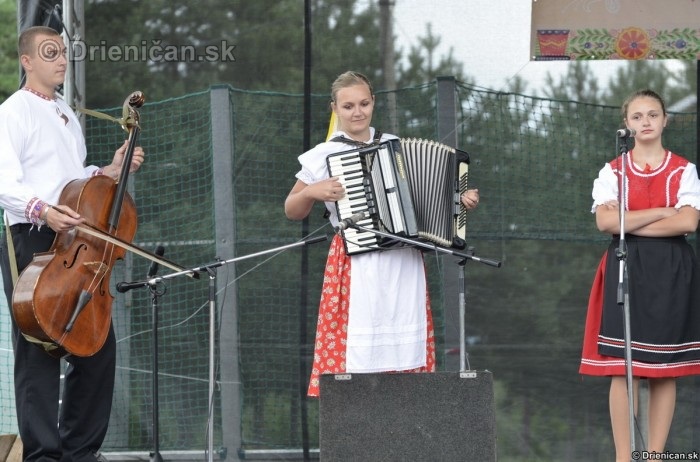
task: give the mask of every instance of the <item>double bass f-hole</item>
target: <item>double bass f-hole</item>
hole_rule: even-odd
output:
[[[88,248],[84,245],[80,245],[75,249],[75,253],[70,257],[73,257],[69,260],[64,260],[64,267],[67,269],[74,267],[81,251],[84,251]]]

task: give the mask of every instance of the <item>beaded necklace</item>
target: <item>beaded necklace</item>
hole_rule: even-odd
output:
[[[21,88],[45,100],[50,101],[56,101],[56,97],[52,98],[49,97],[33,89],[26,86],[25,86]]]

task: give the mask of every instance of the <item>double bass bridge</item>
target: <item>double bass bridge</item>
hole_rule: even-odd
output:
[[[103,261],[93,261],[91,262],[86,262],[82,264],[88,271],[96,276],[100,281],[110,269],[110,266]]]

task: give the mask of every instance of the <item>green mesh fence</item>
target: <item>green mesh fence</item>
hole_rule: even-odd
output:
[[[612,454],[605,379],[581,378],[577,372],[589,287],[607,239],[596,230],[590,210],[592,182],[600,168],[617,153],[615,131],[620,125],[619,108],[493,92],[458,84],[453,88],[458,108],[456,130],[457,144],[471,154],[469,185],[481,189],[481,207],[468,215],[468,240],[478,255],[504,262],[500,270],[470,261],[465,267],[467,310],[466,352],[470,368],[492,370],[495,383],[499,460],[604,460]],[[209,422],[213,422],[215,451],[228,451],[228,457],[247,452],[318,447],[318,400],[304,398],[311,362],[318,299],[328,242],[239,261],[217,269],[217,311],[215,315],[215,395],[209,396],[210,354],[209,279],[205,273],[199,280],[183,277],[170,279],[158,304],[160,448],[165,451],[197,451],[207,447]],[[168,258],[185,267],[200,266],[231,254],[241,256],[290,244],[303,236],[332,233],[317,205],[306,223],[286,221],[282,205],[298,170],[297,156],[302,152],[303,97],[296,95],[218,88],[172,100],[148,103],[141,109],[142,141],[148,160],[129,184],[140,215],[135,244],[150,250],[163,244]],[[114,412],[104,451],[149,451],[152,447],[152,298],[146,289],[116,295],[113,311],[119,347]],[[404,137],[438,139],[437,83],[378,94],[374,126]],[[459,327],[448,316],[453,285],[444,284],[453,262],[426,253],[441,370],[456,370],[459,347],[454,342]],[[679,451],[700,447],[696,380],[688,377],[679,382],[679,402],[669,445]],[[7,309],[3,306],[0,333],[0,433],[16,433],[12,391],[12,359]],[[90,163],[105,164],[125,135],[117,126],[102,120],[87,119]],[[673,114],[665,135],[667,147],[695,161],[695,113]],[[150,262],[131,254],[114,269],[113,283],[143,279]],[[312,144],[324,140],[328,122],[328,96],[316,96],[312,98]],[[213,127],[226,120],[230,154],[215,147],[220,135]],[[227,107],[230,122],[212,109],[212,100]],[[232,163],[231,171],[218,171],[222,155]],[[232,232],[233,243],[219,237],[221,228]],[[232,192],[225,200],[217,199],[229,184]],[[118,116],[120,108],[106,111]]]

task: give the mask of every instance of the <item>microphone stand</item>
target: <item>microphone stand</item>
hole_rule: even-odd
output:
[[[469,247],[466,253],[459,252],[452,249],[439,246],[433,243],[423,241],[399,236],[363,226],[353,223],[353,218],[348,221],[344,221],[340,227],[336,227],[336,231],[350,227],[358,230],[370,232],[383,237],[402,242],[425,249],[455,256],[460,258],[457,263],[461,268],[459,280],[459,305],[460,327],[460,372],[463,373],[467,371],[466,366],[466,347],[465,320],[466,308],[465,295],[464,268],[467,261],[471,260],[491,266],[500,268],[502,263],[496,260],[482,258],[475,256],[473,247]]]
[[[471,368],[468,368],[468,362],[466,354],[466,291],[465,272],[467,259],[463,259],[456,262],[461,268],[459,275],[459,303],[458,301],[459,309],[460,341],[460,372],[465,372]],[[468,254],[473,256],[474,252],[474,248],[470,246],[467,249]]]
[[[162,462],[163,460],[159,451],[159,406],[158,383],[158,314],[158,298],[165,293],[165,290],[159,290],[156,283],[149,283],[148,285],[152,298],[152,339],[153,343],[152,348],[152,393],[153,405],[152,423],[153,431],[153,453],[150,460],[154,462]]]
[[[631,330],[627,262],[627,250],[625,236],[625,210],[627,194],[626,187],[626,163],[628,152],[628,136],[618,136],[619,149],[621,161],[621,172],[619,190],[619,214],[620,232],[619,245],[616,251],[616,255],[619,261],[619,270],[617,296],[617,304],[623,307],[624,341],[624,352],[626,368],[626,375],[629,421],[630,448],[633,454],[636,446],[635,429],[634,397],[633,380],[633,372],[631,342]]]
[[[501,266],[501,262],[496,260],[481,258],[476,256],[472,253],[462,253],[449,248],[439,246],[433,243],[423,241],[419,240],[400,236],[355,224],[349,224],[348,226],[358,230],[370,232],[380,236],[388,238],[422,248],[471,260],[486,264],[490,266],[499,267]]]
[[[153,443],[153,450],[150,460],[154,462],[163,462],[159,449],[159,400],[158,369],[159,365],[158,358],[158,299],[165,293],[165,289],[161,290],[157,287],[157,283],[153,279],[157,273],[159,265],[156,263],[152,263],[147,276],[149,280],[143,283],[121,283],[117,284],[117,292],[124,293],[134,288],[148,287],[151,293],[152,305],[152,393],[152,421]],[[156,255],[162,256],[164,252],[164,248],[160,247],[156,251]]]
[[[213,404],[215,379],[214,375],[215,369],[214,357],[215,335],[216,293],[216,268],[243,260],[298,247],[309,245],[327,240],[328,236],[324,235],[309,238],[289,244],[242,256],[236,257],[226,260],[220,260],[200,266],[152,278],[147,280],[121,284],[123,291],[138,287],[149,286],[155,287],[158,283],[181,276],[188,276],[206,271],[209,276],[209,341],[209,414],[207,425],[207,458],[208,462],[213,462]],[[154,368],[154,381],[156,372]]]

